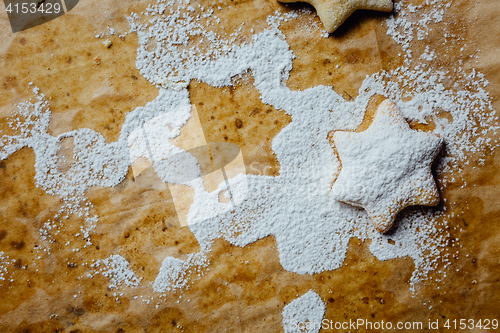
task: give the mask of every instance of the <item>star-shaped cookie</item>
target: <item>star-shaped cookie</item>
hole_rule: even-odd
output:
[[[392,11],[393,5],[392,0],[277,0],[283,3],[306,2],[314,6],[326,30],[330,33],[334,31],[355,11],[359,9],[372,10],[388,12]]]
[[[411,129],[398,108],[391,100],[385,100],[378,107],[373,121],[369,128],[362,132],[355,132],[339,131],[335,132],[333,138],[341,163],[341,171],[332,188],[332,193],[335,199],[341,202],[364,208],[371,219],[374,226],[379,232],[384,233],[390,229],[398,213],[406,207],[414,205],[436,205],[439,201],[439,194],[431,172],[431,166],[442,145],[442,139],[435,135],[417,131]]]

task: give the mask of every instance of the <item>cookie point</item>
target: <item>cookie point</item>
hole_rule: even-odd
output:
[[[393,224],[394,223],[391,223],[387,225],[380,225],[373,223],[374,226],[376,230],[380,233],[385,233],[390,230]]]

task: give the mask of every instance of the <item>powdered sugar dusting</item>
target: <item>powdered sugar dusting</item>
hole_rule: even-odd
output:
[[[111,282],[109,286],[110,289],[117,289],[123,284],[129,287],[138,287],[142,278],[138,278],[133,271],[132,271],[128,262],[126,259],[119,255],[113,255],[108,258],[101,260],[96,261],[96,262],[90,266],[96,268],[95,274],[101,274],[105,277],[109,278]]]
[[[440,187],[454,181],[457,162],[466,160],[468,152],[478,152],[489,143],[487,136],[498,128],[491,126],[497,119],[491,106],[484,76],[474,70],[437,70],[428,63],[436,53],[428,47],[421,55],[413,57],[410,46],[414,39],[423,38],[429,22],[440,22],[448,5],[435,0],[433,11],[427,13],[424,6],[406,6],[404,1],[396,5],[399,16],[388,19],[388,33],[403,46],[405,63],[396,70],[380,72],[365,78],[354,101],[346,101],[331,87],[319,86],[302,91],[291,91],[286,84],[295,57],[279,27],[286,20],[299,20],[302,16],[277,13],[267,19],[267,27],[245,39],[245,31],[236,29],[230,35],[215,31],[221,22],[211,9],[195,8],[187,4],[161,1],[140,15],[135,13],[130,15],[131,31],[140,36],[136,64],[142,75],[159,88],[159,95],[155,100],[127,115],[118,141],[108,144],[100,134],[88,129],[73,131],[54,137],[47,133],[50,116],[49,104],[36,87],[34,100],[20,104],[12,120],[12,128],[19,133],[13,136],[3,136],[0,146],[0,158],[4,159],[23,147],[31,147],[36,155],[36,182],[47,193],[60,196],[63,203],[60,211],[40,232],[49,242],[64,225],[64,217],[74,214],[82,218],[82,235],[87,245],[92,244],[92,229],[100,221],[92,213],[92,204],[85,198],[85,190],[92,186],[115,186],[124,179],[131,162],[148,153],[137,145],[130,154],[129,144],[141,141],[139,128],[145,124],[150,132],[161,133],[167,124],[174,125],[173,137],[189,118],[186,110],[190,104],[187,86],[193,78],[218,87],[231,85],[234,77],[251,71],[262,101],[292,116],[292,122],[274,138],[272,145],[281,167],[279,177],[246,175],[247,197],[234,210],[215,216],[204,209],[210,199],[206,192],[198,189],[189,213],[198,216],[196,222],[188,225],[200,244],[201,251],[186,260],[166,258],[153,285],[154,291],[161,292],[186,287],[188,273],[209,265],[206,256],[214,239],[222,237],[235,245],[244,246],[270,235],[276,236],[281,264],[287,270],[301,274],[311,274],[338,268],[344,263],[350,238],[372,239],[371,252],[381,260],[410,256],[416,263],[411,282],[412,290],[433,270],[449,265],[449,258],[442,253],[448,236],[445,210],[414,209],[399,215],[397,230],[389,235],[382,235],[375,231],[364,211],[337,202],[330,191],[341,166],[328,140],[329,132],[341,130],[353,130],[361,123],[370,98],[378,93],[396,102],[406,120],[426,123],[431,119],[436,126],[433,132],[443,138],[446,148],[439,160],[438,177]],[[115,288],[123,282],[132,286],[139,283],[124,258],[116,255],[102,261]],[[57,155],[62,139],[72,139],[74,143],[73,160],[69,162],[69,171],[61,172],[59,166],[63,163]],[[416,24],[408,18],[411,13],[418,13],[422,18]],[[155,155],[170,147],[158,143]],[[241,187],[240,176],[234,176],[232,185]],[[491,128],[480,133],[475,130],[478,125]],[[146,123],[161,115],[162,123]],[[449,113],[451,120],[440,117],[442,111]],[[63,222],[53,222],[63,216]]]
[[[461,69],[454,73],[431,69],[428,62],[435,54],[428,47],[419,59],[424,62],[409,67],[414,61],[409,48],[416,32],[417,39],[421,39],[429,24],[442,21],[444,11],[449,5],[433,0],[433,12],[424,12],[424,6],[408,8],[409,12],[420,13],[419,23],[413,24],[407,20],[402,2],[397,8],[399,19],[388,19],[390,34],[403,45],[406,65],[390,72],[383,72],[367,77],[354,101],[346,102],[329,87],[320,86],[303,91],[290,91],[285,84],[292,66],[293,55],[278,27],[284,20],[280,12],[268,18],[269,29],[253,36],[253,42],[240,44],[188,58],[181,66],[170,56],[160,57],[163,66],[151,65],[150,61],[141,60],[147,52],[147,41],[164,35],[151,32],[159,26],[158,20],[151,20],[148,29],[144,25],[138,31],[141,42],[137,64],[146,77],[166,76],[172,82],[181,76],[183,83],[193,78],[216,86],[231,85],[231,78],[251,69],[262,101],[292,115],[293,121],[273,140],[273,147],[281,166],[279,178],[248,176],[250,196],[235,211],[190,227],[200,243],[208,250],[211,240],[222,236],[234,244],[243,246],[268,235],[276,235],[282,265],[288,270],[303,274],[319,272],[340,267],[345,257],[348,242],[351,237],[374,240],[370,249],[382,260],[410,255],[416,262],[416,270],[412,278],[412,287],[431,270],[437,269],[441,249],[449,234],[435,218],[446,215],[444,211],[414,211],[401,216],[398,230],[390,236],[378,235],[368,228],[366,215],[359,210],[336,204],[329,191],[329,186],[334,182],[340,166],[326,139],[328,133],[333,130],[352,130],[360,123],[368,101],[374,94],[381,94],[396,101],[406,119],[426,123],[430,117],[436,124],[435,132],[446,141],[447,152],[441,158],[439,166],[442,187],[458,161],[466,159],[464,151],[479,150],[483,142],[476,140],[477,134],[471,131],[478,121],[485,127],[496,120],[484,87],[488,83],[480,75],[473,79]],[[155,48],[154,54],[176,54],[177,46],[169,42]],[[170,26],[176,31],[186,33],[186,25],[178,20]],[[439,116],[438,110],[449,112],[454,121],[449,121]],[[163,72],[165,68],[180,68],[176,76]],[[220,35],[209,48],[220,49]],[[451,77],[456,83],[452,88],[444,85]]]
[[[9,258],[5,253],[0,251],[0,281],[4,281],[6,280],[6,276],[8,273],[8,272],[7,268],[10,263],[9,262]]]
[[[296,299],[284,307],[283,312],[283,325],[286,333],[303,333],[301,332],[315,333],[319,332],[321,323],[326,310],[325,306],[320,297],[314,291],[310,291],[299,298]]]
[[[166,257],[163,261],[158,275],[153,285],[154,290],[157,292],[163,292],[181,288],[186,286],[188,282],[185,277],[190,271],[194,272],[196,271],[200,272],[201,267],[207,266],[208,262],[203,251],[195,254],[190,255],[188,259],[182,260],[171,257]]]

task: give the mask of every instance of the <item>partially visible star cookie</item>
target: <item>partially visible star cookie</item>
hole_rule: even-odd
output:
[[[385,100],[379,106],[372,124],[364,131],[359,133],[342,131],[335,132],[333,138],[341,163],[341,171],[332,188],[332,193],[335,199],[341,202],[364,208],[368,214],[376,230],[382,233],[387,232],[392,226],[397,214],[406,207],[414,205],[437,205],[439,201],[439,194],[431,172],[431,166],[442,145],[442,139],[435,135],[417,131],[411,129],[398,108],[391,100]]]
[[[277,0],[283,3],[306,2],[314,6],[326,30],[330,33],[334,31],[355,11],[359,9],[372,10],[387,12],[391,11],[393,7],[392,0]]]

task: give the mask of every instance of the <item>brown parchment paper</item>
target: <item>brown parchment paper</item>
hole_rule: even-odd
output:
[[[106,258],[115,253],[123,255],[144,279],[134,294],[157,298],[151,287],[165,255],[183,258],[200,248],[188,228],[180,226],[169,191],[141,188],[134,183],[132,169],[121,184],[112,188],[92,188],[86,193],[100,219],[92,239],[94,245],[76,253],[63,245],[80,229],[81,221],[71,218],[64,224],[50,254],[34,267],[34,248],[41,244],[38,228],[59,209],[60,200],[35,186],[34,152],[26,147],[0,163],[0,250],[16,261],[8,267],[10,280],[0,283],[0,332],[283,332],[281,311],[285,305],[310,290],[317,292],[326,305],[325,319],[338,321],[362,319],[376,321],[431,321],[451,319],[500,319],[500,186],[500,153],[486,150],[486,165],[480,166],[472,154],[465,173],[466,186],[461,182],[448,185],[441,195],[447,199],[447,207],[462,215],[449,221],[451,237],[460,239],[462,256],[452,262],[444,283],[423,282],[417,295],[410,294],[409,281],[414,265],[412,260],[404,258],[380,262],[368,250],[369,243],[352,238],[344,267],[336,270],[310,276],[286,272],[280,265],[275,238],[267,237],[243,248],[233,246],[222,240],[216,241],[210,254],[211,263],[202,278],[196,277],[186,290],[170,293],[156,306],[131,297],[122,297],[118,303],[105,277],[85,278],[88,268],[78,263]],[[135,66],[137,35],[111,36],[113,44],[108,50],[95,35],[110,26],[118,30],[127,31],[126,14],[145,10],[149,1],[115,0],[83,0],[71,12],[46,24],[15,34],[11,32],[4,6],[0,3],[0,130],[8,134],[7,118],[16,104],[31,98],[27,82],[34,82],[49,99],[52,115],[50,130],[51,135],[86,127],[101,133],[108,142],[116,141],[127,113],[155,98],[159,92],[141,76]],[[388,14],[358,11],[327,39],[300,27],[284,23],[282,30],[296,56],[288,85],[292,89],[303,89],[323,84],[331,86],[346,98],[353,98],[366,75],[402,65],[401,48],[386,33],[385,19]],[[246,162],[256,163],[252,173],[279,174],[279,164],[271,149],[272,138],[291,121],[291,117],[261,102],[248,74],[234,87],[219,89],[193,80],[189,86],[191,101],[196,107],[207,142],[231,142],[239,145]],[[500,6],[496,0],[454,0],[443,22],[466,42],[465,50],[443,49],[435,65],[452,69],[459,60],[483,73],[490,82],[488,88],[494,108],[500,109]],[[222,18],[236,26],[245,21],[257,30],[265,27],[265,17],[278,9],[286,11],[307,7],[301,4],[285,6],[271,0],[221,0]],[[442,39],[438,24],[425,42],[440,50]],[[424,50],[426,43],[412,45],[415,50]],[[479,59],[470,59],[470,54],[477,54]]]

